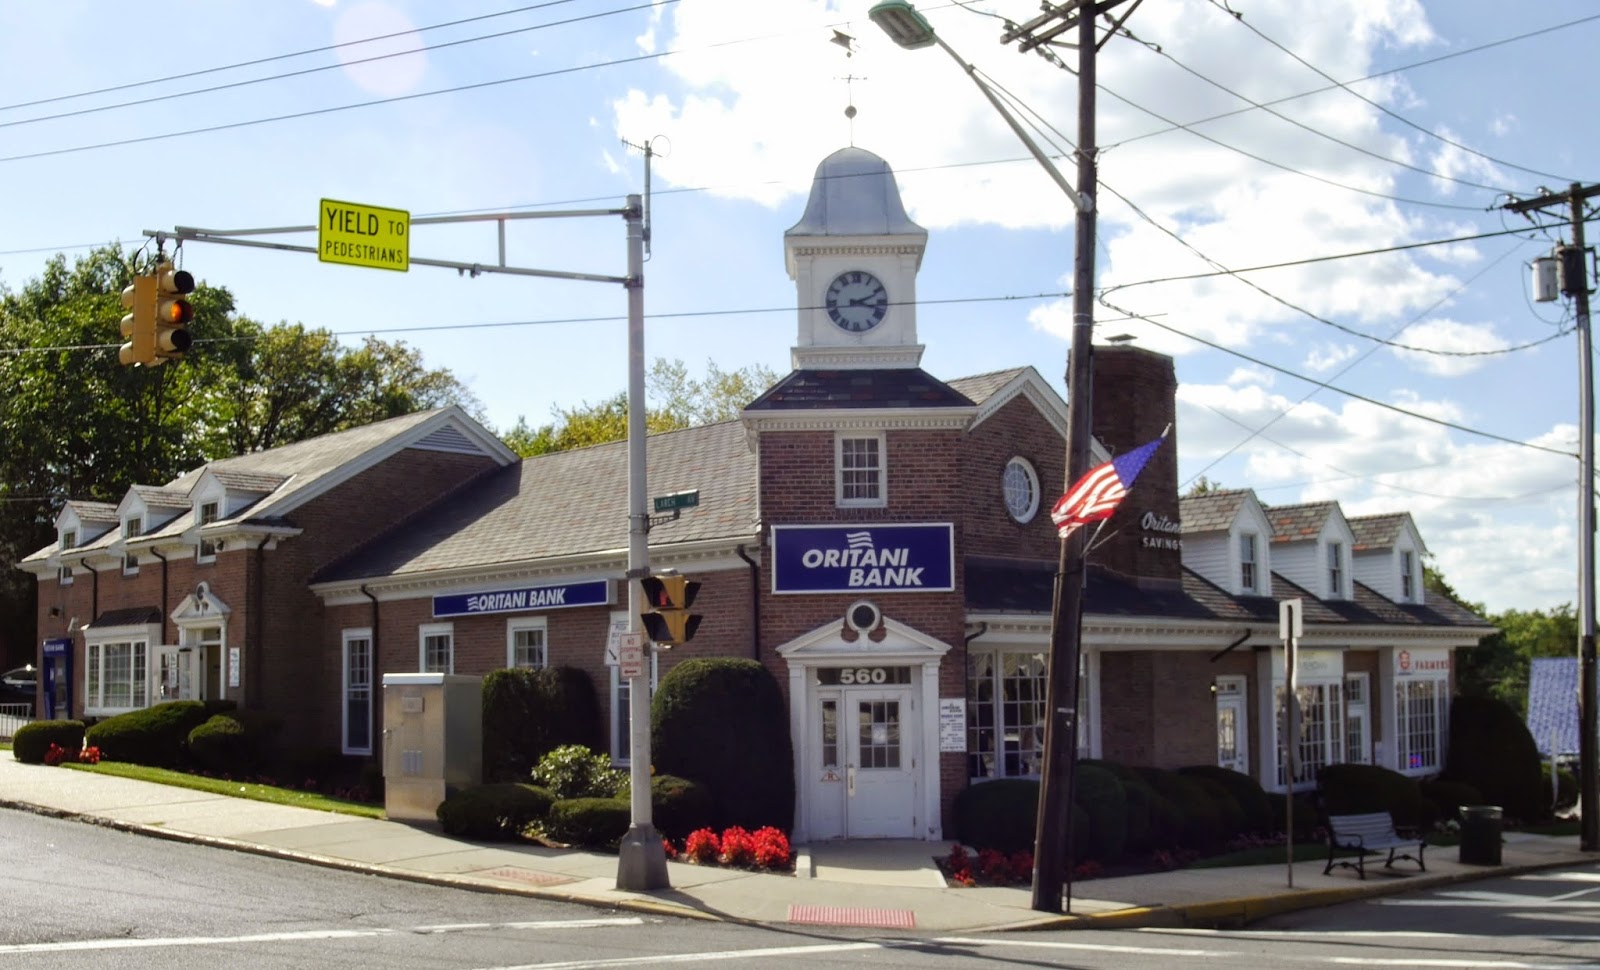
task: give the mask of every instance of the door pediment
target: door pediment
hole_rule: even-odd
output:
[[[951,649],[951,645],[886,616],[881,621],[882,636],[874,640],[874,633],[853,631],[842,619],[818,627],[777,648],[777,652],[792,664],[809,665],[841,661],[856,662],[867,656],[879,661],[894,660],[903,663],[918,663],[938,660]]]
[[[175,623],[181,625],[225,620],[231,612],[231,607],[212,592],[207,582],[200,582],[190,596],[185,596],[177,608],[171,612],[170,619]]]

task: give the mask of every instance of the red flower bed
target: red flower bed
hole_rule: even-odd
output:
[[[737,826],[724,830],[720,835],[708,828],[698,829],[687,836],[680,851],[668,840],[663,840],[667,858],[705,865],[722,865],[740,868],[764,870],[788,870],[792,865],[792,850],[786,835],[775,827],[764,827],[753,832]]]

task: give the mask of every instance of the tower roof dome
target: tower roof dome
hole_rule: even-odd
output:
[[[806,209],[800,220],[786,232],[785,236],[914,235],[926,239],[927,231],[910,220],[903,206],[892,171],[886,161],[872,153],[852,146],[838,150],[823,160],[817,168]]]

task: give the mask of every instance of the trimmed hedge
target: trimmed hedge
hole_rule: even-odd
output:
[[[626,834],[631,824],[631,809],[629,801],[619,798],[581,798],[556,801],[551,805],[544,822],[544,833],[553,840],[572,845],[595,848],[614,848]]]
[[[1176,809],[1179,828],[1176,840],[1179,846],[1203,853],[1213,853],[1220,849],[1232,833],[1227,832],[1228,816],[1226,809],[1199,780],[1181,775],[1174,771],[1142,766],[1135,769],[1156,792]]]
[[[484,677],[482,718],[484,778],[494,782],[524,782],[541,759],[554,748],[573,744],[597,750],[603,746],[601,710],[592,680],[585,671],[568,665],[539,669],[514,668],[493,671]]]
[[[709,826],[714,810],[714,802],[710,791],[705,786],[691,780],[669,775],[656,775],[651,780],[652,818],[655,828],[666,838],[681,840],[693,831]],[[617,797],[631,806],[631,786],[625,783]]]
[[[1075,825],[1072,853],[1074,863],[1088,858],[1105,863],[1116,863],[1126,854],[1128,841],[1128,801],[1122,784],[1113,772],[1096,766],[1079,764],[1075,772],[1074,805],[1086,815],[1087,837],[1081,837]]]
[[[1179,774],[1202,779],[1221,785],[1231,797],[1242,813],[1240,834],[1266,835],[1274,831],[1272,808],[1265,791],[1256,779],[1244,773],[1214,765],[1195,765],[1178,769]]]
[[[189,732],[187,745],[190,756],[201,767],[221,773],[240,775],[256,772],[262,766],[272,739],[281,725],[276,719],[251,711],[242,712],[237,710],[213,715]]]
[[[1468,784],[1441,779],[1420,781],[1419,789],[1425,804],[1425,813],[1440,821],[1454,819],[1460,821],[1460,810],[1462,806],[1483,804],[1483,796],[1477,789]]]
[[[715,814],[711,827],[720,830],[737,825],[753,831],[769,825],[788,833],[793,827],[795,783],[787,704],[771,672],[754,660],[722,657],[689,659],[677,664],[662,680],[651,707],[652,757],[658,771],[700,782],[711,791]]]
[[[85,735],[86,744],[100,748],[102,759],[158,767],[178,767],[187,757],[187,738],[193,729],[206,721],[215,711],[208,711],[206,703],[190,700],[168,702],[110,717],[88,728]]]
[[[1462,696],[1453,699],[1450,711],[1448,759],[1440,778],[1470,785],[1479,791],[1487,804],[1501,806],[1507,821],[1538,822],[1551,816],[1548,779],[1541,785],[1540,758],[1536,744],[1523,719],[1506,703],[1495,698]]]
[[[513,839],[518,837],[526,826],[545,817],[555,800],[548,790],[529,784],[494,783],[465,789],[452,793],[437,807],[436,816],[446,834],[481,840]]]
[[[1330,764],[1318,770],[1318,783],[1325,815],[1357,814],[1387,811],[1397,826],[1428,826],[1432,820],[1423,803],[1421,788],[1416,780],[1387,768],[1375,765],[1351,764]]]
[[[47,720],[32,722],[22,725],[15,731],[12,741],[13,756],[16,761],[31,764],[42,764],[52,742],[75,755],[84,747],[85,725],[81,720]]]
[[[1008,853],[1034,849],[1040,783],[1034,779],[1004,778],[969,785],[956,795],[953,806],[956,834],[959,841],[978,850],[993,849]]]
[[[1310,842],[1321,824],[1321,813],[1314,795],[1303,791],[1296,791],[1293,804],[1293,835],[1296,842]],[[1268,791],[1267,796],[1271,808],[1274,832],[1281,834],[1288,831],[1287,813],[1288,799],[1284,793]]]

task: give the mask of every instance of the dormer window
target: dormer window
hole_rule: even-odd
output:
[[[836,439],[836,498],[838,506],[879,507],[886,505],[884,442],[882,434],[855,435],[840,434]]]
[[[1343,581],[1344,571],[1342,567],[1343,547],[1342,543],[1333,542],[1328,544],[1328,564],[1329,598],[1343,598]]]
[[[59,536],[58,552],[64,552],[77,544],[77,530],[64,530]],[[73,583],[73,569],[70,564],[62,563],[58,568],[58,584],[63,585],[69,585]]]
[[[1244,533],[1239,536],[1240,573],[1240,587],[1242,593],[1253,593],[1258,592],[1257,581],[1257,536],[1253,533]]]
[[[201,529],[218,519],[220,510],[219,503],[215,501],[201,503],[197,509],[196,516],[198,524]],[[214,562],[217,550],[217,542],[202,538],[198,542],[197,555],[197,562]]]
[[[122,535],[125,543],[141,534],[143,530],[141,517],[131,517],[124,520]],[[123,558],[123,566],[122,571],[124,575],[137,575],[139,567],[138,555],[125,551]]]
[[[1415,602],[1414,553],[1409,550],[1402,550],[1400,554],[1400,565],[1401,569],[1400,582],[1401,597],[1404,602]]]

